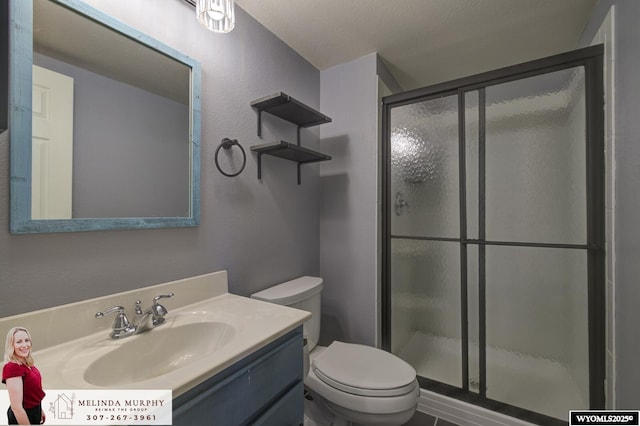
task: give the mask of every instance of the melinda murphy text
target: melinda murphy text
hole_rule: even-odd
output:
[[[87,407],[163,407],[166,401],[163,399],[126,399],[122,400],[116,399],[89,399],[87,400],[78,400],[77,402],[78,406]]]

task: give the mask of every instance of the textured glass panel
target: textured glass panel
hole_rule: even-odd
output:
[[[468,337],[469,346],[468,349],[469,391],[479,393],[480,385],[479,330],[480,332],[479,307],[479,246],[470,244],[467,248],[467,293]]]
[[[459,177],[457,96],[450,96],[398,107],[391,109],[391,207],[391,228],[394,235],[453,237],[459,237]]]
[[[583,67],[577,67],[486,88],[486,240],[586,244],[586,122]]]
[[[480,130],[479,119],[479,96],[478,91],[474,91],[465,93],[465,161],[466,183],[467,238],[478,239],[479,219],[479,186],[480,182],[479,175],[479,134]]]
[[[569,409],[588,409],[588,384],[587,254],[586,250],[486,246],[487,344],[487,397],[561,419],[567,419]]]
[[[392,320],[392,352],[409,362],[421,376],[456,386],[461,387],[460,267],[460,243],[398,239],[392,239]]]

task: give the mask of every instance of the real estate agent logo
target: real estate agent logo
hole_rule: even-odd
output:
[[[73,419],[75,393],[71,394],[70,398],[66,393],[59,393],[57,398],[52,402],[50,402],[50,407],[49,411],[52,412],[55,419],[61,419],[68,420]]]

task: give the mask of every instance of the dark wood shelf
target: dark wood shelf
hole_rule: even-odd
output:
[[[300,165],[303,164],[312,163],[322,161],[330,160],[331,156],[324,154],[284,141],[276,142],[252,146],[251,150],[258,153],[258,170],[257,168],[258,179],[261,179],[261,165],[262,155],[264,154],[280,158],[291,161],[296,162],[298,166],[297,174],[298,178],[298,184],[301,184]]]
[[[270,143],[252,146],[251,150],[261,154],[265,154],[281,158],[303,164],[321,161],[330,160],[331,156],[324,154],[284,141]]]
[[[300,127],[310,127],[331,122],[332,119],[282,92],[278,93],[252,101],[251,106],[260,112],[266,112],[290,122]]]
[[[278,93],[251,101],[251,106],[258,111],[257,120],[257,135],[261,137],[262,112],[265,112],[297,125],[297,145],[282,141],[252,146],[251,150],[258,153],[258,179],[261,179],[261,156],[265,154],[296,162],[298,167],[298,185],[301,181],[300,165],[321,161],[330,160],[331,156],[314,151],[300,146],[300,128],[310,127],[331,122],[332,119],[282,92]]]

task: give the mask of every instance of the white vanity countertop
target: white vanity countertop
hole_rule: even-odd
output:
[[[171,389],[174,398],[192,388],[301,325],[312,315],[308,312],[234,295],[226,292],[226,272],[210,274],[217,280],[224,279],[224,285],[220,285],[203,300],[173,308],[169,299],[163,299],[169,312],[165,317],[166,323],[156,328],[137,335],[118,340],[109,340],[109,327],[54,344],[37,351],[38,339],[34,337],[34,361],[41,373],[45,390],[50,389]],[[130,346],[144,349],[144,362],[140,368],[164,370],[162,374],[150,374],[148,379],[138,379],[131,383],[119,381],[117,386],[98,386],[88,382],[84,374],[92,363],[136,339],[146,339]],[[187,341],[190,347],[180,361],[178,368],[153,362],[154,356],[167,360],[163,355],[181,343],[175,341],[176,333],[172,333],[167,345],[156,347],[165,330],[194,323],[206,323],[205,328],[211,323],[222,323],[231,327],[223,327],[231,337],[225,336],[226,343],[212,350],[198,351]],[[180,281],[178,287],[172,288],[164,286],[149,287],[149,295],[175,290],[176,300],[181,292],[189,291],[187,283]],[[18,321],[28,323],[30,327],[38,327],[26,316],[22,315],[18,318],[0,319],[0,325],[7,326]],[[121,351],[127,356],[118,358],[123,364],[135,360],[136,354]],[[104,376],[124,374],[118,371],[118,362],[113,362],[113,371],[99,373]],[[83,318],[77,319],[78,327],[83,328],[82,321],[98,322],[103,320]],[[99,300],[103,310],[108,308],[107,300]],[[110,326],[113,318],[107,318],[102,326]],[[198,349],[201,336],[193,335]],[[186,328],[188,330],[201,330],[201,327]],[[92,302],[89,309],[95,309],[96,303]],[[50,325],[42,324],[47,330],[51,330]],[[31,334],[43,334],[41,330]]]
[[[44,389],[80,389],[101,388],[85,381],[84,374],[88,366],[102,355],[109,352],[118,346],[136,339],[150,339],[149,346],[151,351],[155,331],[181,324],[204,321],[214,321],[229,324],[234,328],[235,333],[229,342],[211,353],[200,356],[196,353],[193,360],[172,371],[150,379],[116,387],[126,389],[172,389],[174,398],[185,392],[302,324],[311,315],[306,312],[230,294],[225,294],[175,310],[166,316],[167,323],[147,332],[116,341],[108,339],[108,333],[103,332],[33,353],[36,364],[42,375]],[[117,374],[117,365],[112,374]],[[200,338],[194,334],[193,339]]]

